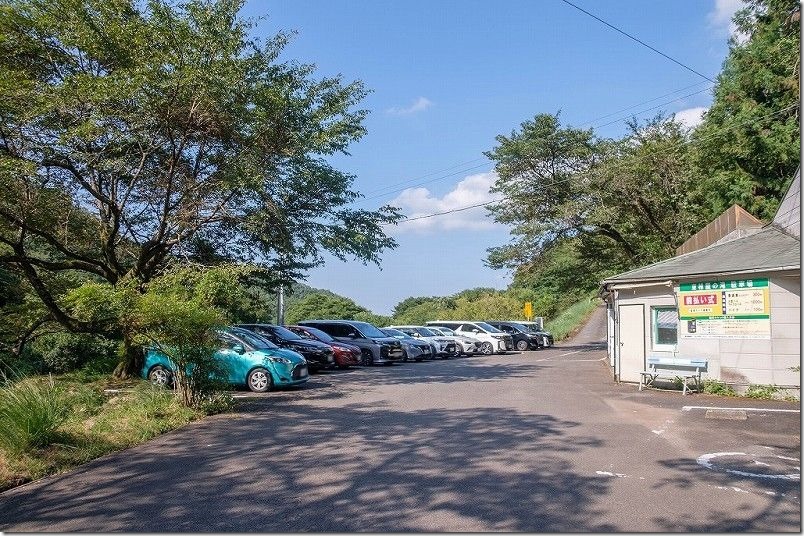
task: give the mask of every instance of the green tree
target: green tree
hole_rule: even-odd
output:
[[[629,131],[621,140],[608,142],[606,152],[582,180],[587,181],[586,203],[578,207],[580,223],[578,235],[581,239],[579,251],[583,260],[601,268],[599,260],[603,259],[608,266],[616,270],[624,270],[662,260],[675,255],[675,249],[710,220],[689,195],[698,182],[691,160],[687,132],[679,123],[660,115],[643,123],[633,120],[628,123]]]
[[[583,225],[581,207],[588,199],[588,192],[578,174],[588,170],[594,164],[599,142],[590,131],[561,126],[558,114],[539,114],[532,120],[521,123],[519,132],[515,131],[508,136],[496,136],[497,146],[485,155],[495,162],[495,169],[499,177],[490,191],[502,194],[503,200],[490,206],[489,211],[496,221],[511,226],[512,239],[509,244],[489,249],[487,264],[495,268],[514,268],[533,259],[549,244],[564,237],[575,235]],[[602,233],[607,229],[597,229]]]
[[[131,279],[112,285],[107,282],[88,282],[69,292],[65,300],[65,309],[74,317],[86,322],[107,322],[117,324],[135,344],[156,347],[175,363],[174,386],[182,401],[187,406],[198,407],[220,387],[220,381],[224,374],[220,363],[212,356],[219,346],[216,337],[216,330],[222,328],[230,320],[224,311],[239,299],[243,290],[238,282],[246,268],[235,266],[223,266],[212,268],[187,266],[170,268],[143,286]]]
[[[290,281],[321,261],[324,250],[342,259],[352,256],[364,262],[378,262],[381,251],[396,245],[381,227],[400,217],[391,207],[370,211],[346,207],[360,195],[351,189],[353,177],[334,168],[325,160],[362,136],[365,111],[354,108],[367,93],[360,82],[344,83],[339,77],[315,79],[313,66],[278,61],[289,36],[281,33],[261,44],[248,37],[251,21],[240,18],[241,0],[190,0],[177,6],[167,0],[143,3],[132,0],[11,0],[0,7],[0,214],[0,266],[26,280],[52,320],[75,332],[96,332],[100,327],[71,316],[62,303],[66,292],[84,280],[135,281],[140,289],[162,271],[171,258],[194,258],[201,261],[252,260],[272,272],[274,280]],[[120,374],[135,373],[142,356],[125,336],[126,358]]]
[[[348,298],[323,292],[313,292],[288,307],[285,314],[286,322],[292,324],[305,319],[355,319],[358,314],[371,313]]]
[[[415,305],[407,307],[400,313],[393,316],[393,323],[397,325],[423,325],[425,322],[433,320],[442,320],[448,318],[445,316],[448,309],[445,299],[433,297],[420,302]]]
[[[698,170],[702,178],[697,197],[711,219],[736,202],[757,217],[767,220],[771,219],[800,162],[800,3],[796,0],[748,0],[745,8],[737,12],[734,18],[740,38],[731,38],[729,53],[714,90],[714,101],[694,133]]]

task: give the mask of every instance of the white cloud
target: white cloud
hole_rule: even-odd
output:
[[[693,108],[685,109],[675,113],[675,120],[688,128],[695,128],[702,122],[704,113],[709,109],[705,107],[695,107]]]
[[[418,97],[410,106],[401,108],[397,107],[393,107],[386,110],[386,113],[393,115],[408,115],[421,112],[431,107],[434,103],[425,97]]]
[[[745,6],[744,0],[715,0],[715,4],[713,9],[708,15],[709,24],[719,33],[735,37],[739,43],[745,42],[748,36],[738,32],[736,25],[731,21],[734,14]]]
[[[418,219],[413,218],[449,211],[500,199],[500,194],[493,194],[488,191],[498,178],[495,171],[467,176],[456,184],[455,188],[440,198],[434,196],[426,187],[407,188],[388,204],[399,207],[405,215],[413,220],[400,223],[391,231],[402,232],[411,231],[424,232],[436,230],[455,230],[459,229],[480,230],[501,227],[488,214],[484,205],[437,216]]]

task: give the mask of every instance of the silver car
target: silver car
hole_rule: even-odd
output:
[[[480,354],[481,341],[470,337],[457,334],[449,328],[444,327],[428,326],[427,329],[443,336],[448,339],[453,340],[459,348],[459,354],[468,355]]]

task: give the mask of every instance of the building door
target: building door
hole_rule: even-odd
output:
[[[619,358],[620,364],[618,371],[620,381],[635,382],[640,382],[640,372],[645,370],[645,344],[644,307],[641,303],[636,305],[623,305],[618,307],[619,325]]]

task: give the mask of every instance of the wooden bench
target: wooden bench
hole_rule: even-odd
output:
[[[659,378],[674,380],[679,377],[683,382],[683,394],[686,395],[688,388],[688,381],[692,380],[695,386],[696,392],[700,392],[701,388],[701,372],[707,372],[708,360],[700,358],[677,358],[654,356],[647,357],[647,370],[641,372],[639,390],[652,385],[655,380]]]

